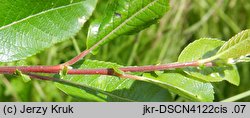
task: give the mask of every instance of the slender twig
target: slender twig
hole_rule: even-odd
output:
[[[78,55],[70,60],[62,64],[62,65],[67,66],[75,64],[77,62],[91,52],[91,50],[87,49],[89,50],[86,50],[82,52]]]
[[[24,73],[36,72],[39,73],[56,73],[60,72],[60,71],[63,67],[60,65],[56,65],[58,66],[12,66],[0,67],[0,73],[5,74],[12,74],[17,70],[18,70]]]
[[[119,68],[121,71],[126,72],[147,72],[160,70],[164,70],[180,68],[189,67],[196,67],[201,65],[199,63],[195,61],[195,62],[176,63],[165,64],[159,65],[153,65],[141,66],[137,66],[125,67]],[[68,74],[97,74],[108,75],[112,75],[114,74],[114,70],[111,68],[102,69],[74,69],[68,70]],[[211,63],[206,63],[205,66],[209,67],[214,65]]]
[[[196,61],[192,61],[194,62],[175,63],[164,64],[158,65],[137,66],[125,67],[118,68],[122,71],[125,72],[147,72],[161,70],[165,70],[178,68],[191,67],[197,67],[201,64]],[[17,70],[21,71],[23,73],[32,73],[30,72],[37,73],[46,73],[57,74],[62,70],[62,66],[14,66],[12,67],[0,67],[0,73],[5,74],[12,74]],[[68,69],[67,75],[68,74],[94,74],[109,75],[113,75],[115,74],[113,69],[111,68],[101,68],[97,69]],[[208,67],[210,66],[213,66],[213,64],[214,63],[210,62],[203,65]]]
[[[92,51],[98,47],[105,39],[103,39],[99,41],[98,42],[88,49],[86,49],[86,50],[82,52],[78,55],[70,60],[62,64],[64,66],[69,66],[74,64],[90,53]]]

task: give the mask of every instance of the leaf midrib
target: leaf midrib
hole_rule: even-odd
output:
[[[78,2],[70,4],[63,6],[58,7],[49,9],[45,11],[40,12],[36,14],[34,14],[24,18],[17,21],[15,21],[7,25],[0,27],[0,30],[2,30],[17,24],[30,19],[31,18],[42,15],[49,12],[65,8],[80,4],[84,2],[85,1],[80,1],[82,2]]]
[[[137,12],[127,19],[113,30],[109,33],[103,38],[98,42],[97,41],[96,45],[100,45],[101,43],[107,39],[113,34],[125,25],[126,25],[127,21],[128,22],[139,14],[145,10],[153,4],[159,1],[160,0],[155,0],[153,1],[147,5]]]

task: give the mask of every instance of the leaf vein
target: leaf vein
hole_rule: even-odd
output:
[[[71,4],[67,5],[58,7],[56,8],[52,8],[48,10],[40,12],[36,14],[29,16],[18,21],[15,21],[7,25],[0,27],[0,30],[2,30],[12,26],[13,25],[17,24],[30,19],[31,18],[42,15],[43,14],[47,13],[52,11],[61,9],[74,6],[76,5],[80,5],[78,4],[85,2],[83,1],[79,2],[78,2]]]

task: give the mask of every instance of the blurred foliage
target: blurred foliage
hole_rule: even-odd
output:
[[[142,31],[138,34],[134,35],[119,37],[119,39],[102,46],[100,52],[96,55],[89,55],[85,58],[113,62],[122,65],[143,65],[176,62],[178,56],[183,48],[191,42],[197,39],[205,37],[214,38],[219,38],[223,40],[227,40],[242,30],[250,28],[250,0],[171,0],[171,9],[158,23]],[[14,77],[10,79],[6,79],[2,74],[0,77],[0,101],[80,101],[67,95],[66,95],[55,87],[54,83],[34,80],[25,83],[20,79]],[[91,19],[75,37],[76,42],[72,39],[58,44],[35,56],[29,58],[24,61],[28,65],[55,65],[66,61],[77,55],[78,51],[77,52],[78,47],[82,52],[86,47],[86,35],[89,24],[94,18],[96,18],[105,11],[106,3],[109,0],[100,0],[98,6]],[[250,81],[250,63],[241,63],[237,65],[240,75],[241,81],[239,86],[235,86],[226,82],[214,83],[215,89],[215,101],[220,101],[230,97],[241,93],[250,89],[249,85]],[[1,64],[0,65],[20,65],[20,61],[15,63]],[[176,96],[176,101],[187,101],[186,99]],[[240,100],[241,101],[250,101],[250,96]]]

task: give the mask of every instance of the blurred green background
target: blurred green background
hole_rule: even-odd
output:
[[[89,55],[85,58],[114,62],[123,65],[144,65],[164,63],[175,62],[182,49],[190,43],[197,39],[206,37],[213,38],[218,38],[222,40],[227,40],[234,35],[239,32],[250,27],[250,0],[171,0],[171,9],[157,24],[153,25],[137,34],[129,36],[123,36],[101,47],[100,52],[96,55]],[[55,87],[54,83],[34,80],[30,81],[26,83],[19,79],[13,77],[7,80],[5,75],[0,75],[0,101],[80,101],[65,94]],[[67,41],[58,44],[36,55],[25,60],[13,63],[3,64],[0,63],[1,66],[5,65],[54,65],[65,62],[75,56],[86,48],[86,36],[89,23],[95,18],[100,16],[105,10],[106,4],[108,0],[99,0],[98,6],[91,19],[89,20],[78,34]],[[248,90],[250,90],[250,63],[241,63],[237,65],[241,79],[240,86],[235,86],[225,82],[214,83],[215,97],[215,101],[220,101],[239,94]],[[239,101],[250,101],[250,97],[245,97],[244,99],[240,99]],[[177,97],[174,101],[185,101],[187,100]]]

